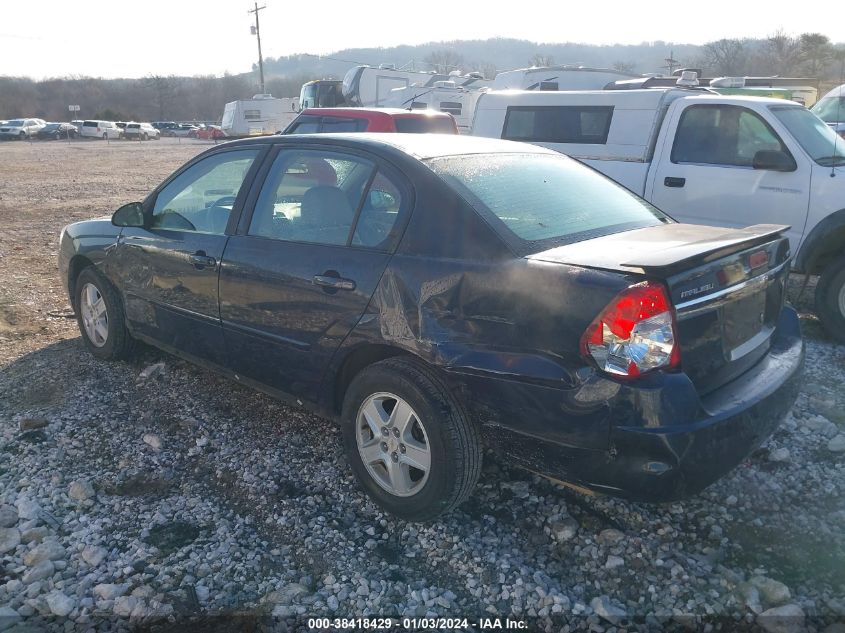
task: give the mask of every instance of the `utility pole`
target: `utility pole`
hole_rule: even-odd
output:
[[[263,60],[261,48],[259,20],[259,11],[266,8],[266,5],[258,6],[256,1],[254,10],[249,10],[248,13],[255,13],[255,26],[251,29],[253,33],[257,37],[259,61],[260,83],[260,92],[265,94],[265,88],[263,68]]]
[[[664,60],[668,64],[663,68],[667,68],[669,76],[673,76],[672,75],[676,67],[680,65],[678,61],[673,58],[673,52],[670,48],[670,56]]]

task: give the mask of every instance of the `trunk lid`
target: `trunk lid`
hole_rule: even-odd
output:
[[[559,247],[529,256],[530,259],[637,274],[666,283],[675,310],[682,368],[703,395],[728,382],[748,369],[766,354],[783,305],[790,258],[789,244],[783,233],[790,227],[779,225],[758,225],[740,229],[733,229],[673,223],[615,234]]]

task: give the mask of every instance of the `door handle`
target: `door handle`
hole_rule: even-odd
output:
[[[327,275],[316,275],[312,278],[315,285],[323,287],[326,291],[337,290],[345,290],[350,291],[355,290],[357,284],[353,280]]]
[[[677,188],[681,188],[685,186],[686,179],[681,177],[666,177],[664,180],[664,185],[667,187]]]
[[[216,259],[206,255],[205,251],[199,251],[194,254],[189,256],[189,258],[194,267],[201,270],[207,267],[212,268],[216,266]]]

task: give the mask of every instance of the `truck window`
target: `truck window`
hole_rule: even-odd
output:
[[[688,163],[751,167],[756,153],[762,150],[776,150],[788,153],[787,149],[768,123],[752,110],[734,105],[707,104],[690,106],[682,114],[676,133],[670,160],[674,163]]]
[[[502,137],[503,139],[532,142],[588,144],[606,144],[613,113],[613,106],[510,106],[507,110]]]

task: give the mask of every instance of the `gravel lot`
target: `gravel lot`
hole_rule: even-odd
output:
[[[467,617],[474,631],[482,617],[508,617],[525,622],[531,630],[740,630],[845,632],[845,348],[826,339],[811,313],[802,315],[807,337],[806,385],[796,405],[772,439],[737,470],[693,500],[669,505],[648,505],[582,495],[488,459],[473,498],[454,513],[431,525],[406,524],[383,514],[358,490],[344,458],[339,431],[332,424],[147,347],[130,363],[97,363],[84,350],[56,269],[57,236],[65,223],[109,213],[120,204],[141,198],[170,171],[206,147],[202,142],[163,140],[158,143],[106,142],[0,143],[0,429],[0,631],[128,630],[137,626],[165,632],[304,629],[310,616]]]

